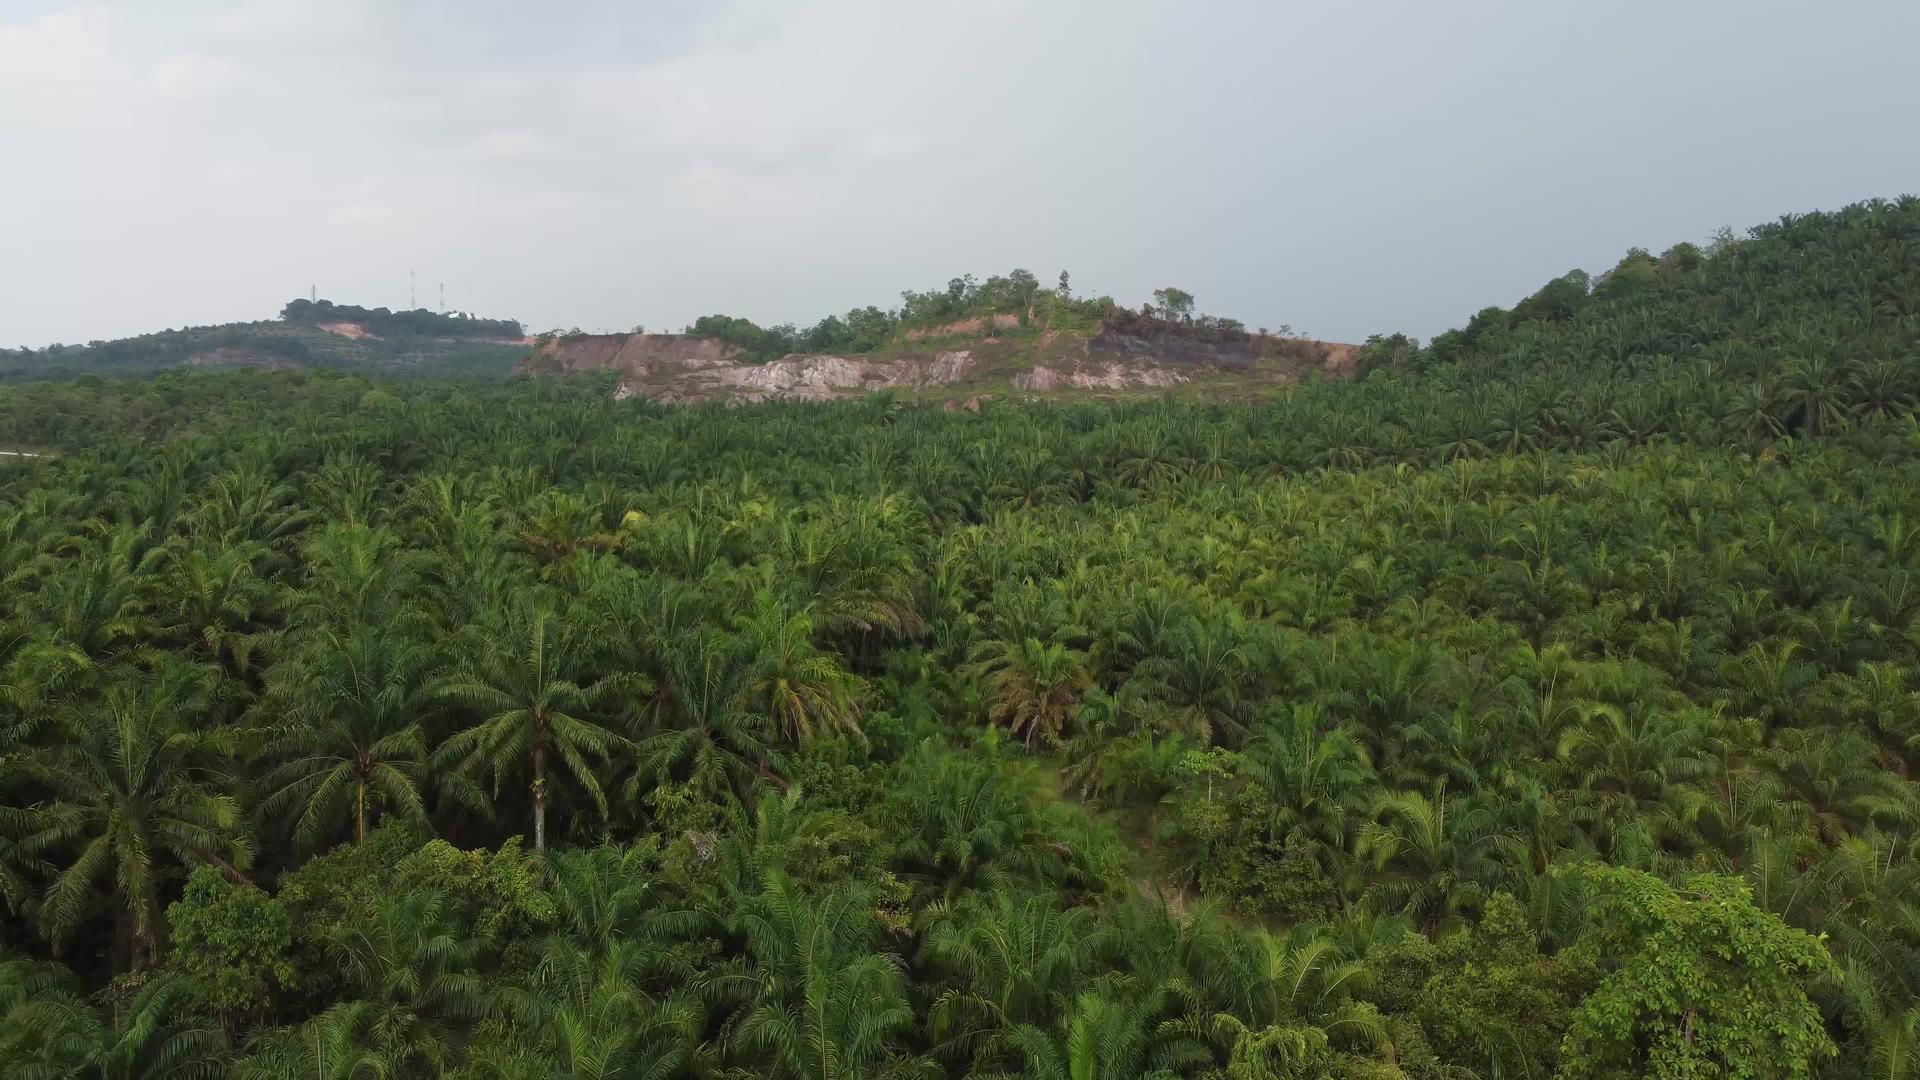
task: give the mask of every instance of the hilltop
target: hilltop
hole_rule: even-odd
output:
[[[759,401],[774,398],[832,400],[884,389],[911,399],[943,400],[954,408],[992,396],[1117,396],[1184,391],[1221,399],[1251,396],[1313,376],[1343,377],[1352,372],[1355,346],[1236,331],[1203,332],[1180,323],[1139,317],[1109,319],[1094,332],[1052,329],[1009,314],[944,323],[866,353],[793,353],[758,362],[747,349],[717,337],[686,334],[571,335],[546,338],[514,369],[517,374],[553,376],[592,371],[616,372],[616,398],[643,397],[670,403],[709,400]]]
[[[302,299],[287,303],[279,319],[190,327],[83,345],[54,345],[41,349],[0,350],[0,382],[85,376],[140,376],[177,368],[282,370],[328,368],[386,377],[503,377],[532,344],[517,321],[424,310],[394,311]]]
[[[1171,287],[1155,291],[1153,301],[1131,311],[1108,297],[1075,297],[1067,273],[1049,290],[1027,269],[981,279],[966,274],[927,292],[904,291],[898,308],[869,306],[825,317],[805,330],[791,324],[763,327],[746,318],[720,314],[703,316],[678,334],[549,335],[514,369],[516,374],[554,376],[603,371],[615,374],[615,395],[670,402],[787,400],[832,400],[884,389],[900,396],[976,407],[983,397],[1190,395],[1215,399],[1251,398],[1312,376],[1342,377],[1352,372],[1356,347],[1295,336],[1287,329],[1250,331],[1236,320],[1195,313],[1193,294]]]

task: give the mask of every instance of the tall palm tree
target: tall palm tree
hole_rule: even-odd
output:
[[[990,641],[977,654],[976,668],[987,680],[990,720],[1005,724],[1030,747],[1037,736],[1046,745],[1056,745],[1082,693],[1092,682],[1083,655],[1058,643],[1043,644],[1032,636],[1014,641]]]
[[[604,818],[608,809],[598,769],[627,743],[623,737],[592,719],[587,711],[598,704],[624,695],[629,703],[647,687],[638,674],[607,677],[584,686],[575,681],[581,670],[581,625],[539,601],[513,609],[501,623],[483,630],[471,626],[461,635],[466,654],[463,670],[438,689],[441,696],[481,714],[478,722],[445,740],[436,755],[465,774],[490,773],[496,794],[509,776],[530,775],[535,852],[545,853],[549,767],[557,762],[590,797]]]
[[[343,818],[351,819],[355,843],[365,840],[369,823],[369,795],[379,809],[416,821],[426,818],[420,790],[426,752],[421,718],[432,706],[433,652],[416,636],[417,628],[390,625],[383,627],[361,626],[344,634],[323,629],[302,652],[278,666],[265,705],[283,717],[261,755],[276,764],[265,778],[268,793],[260,808],[269,820],[296,809],[295,838],[303,849],[312,850],[331,836]]]
[[[76,707],[60,718],[56,739],[47,749],[14,754],[3,764],[17,781],[49,791],[51,798],[28,807],[0,809],[0,824],[17,837],[24,854],[67,859],[45,892],[40,915],[42,930],[58,945],[65,944],[87,915],[96,884],[109,879],[122,927],[116,943],[134,969],[143,968],[164,953],[166,928],[160,910],[161,882],[172,865],[211,864],[236,880],[250,853],[234,799],[222,791],[235,738],[228,728],[192,729],[182,717],[203,708],[208,681],[206,669],[180,664],[141,682],[112,685],[97,704]]]
[[[751,668],[738,645],[710,628],[680,633],[667,644],[662,658],[663,680],[652,706],[657,728],[637,742],[636,753],[639,769],[631,780],[631,795],[638,796],[646,785],[676,781],[688,783],[705,794],[745,800],[758,778],[771,776],[767,766],[773,755],[769,717],[751,708]]]
[[[857,714],[863,687],[858,679],[842,668],[836,658],[815,648],[812,616],[808,611],[791,612],[769,589],[755,592],[753,611],[736,619],[736,627],[743,631],[752,653],[751,693],[756,711],[764,711],[777,731],[795,743],[811,739],[816,731],[840,731],[859,737]]]

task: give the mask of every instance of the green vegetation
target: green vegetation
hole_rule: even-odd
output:
[[[370,309],[354,305],[339,305],[327,300],[311,301],[297,297],[282,309],[281,318],[288,323],[304,324],[347,323],[358,325],[367,333],[382,336],[497,338],[517,341],[526,335],[519,321],[479,318],[464,312],[441,313],[423,309],[392,311],[383,307]]]
[[[264,321],[162,331],[125,339],[31,349],[0,349],[0,383],[85,377],[148,375],[180,367],[329,368],[394,378],[503,378],[526,352],[519,323],[460,314],[444,315],[423,310],[394,312],[299,299],[286,305],[280,322]],[[322,323],[354,323],[374,336],[350,337],[320,329]]]
[[[249,372],[17,385],[0,392],[0,427],[53,455],[0,460],[0,1064],[5,1076],[1418,1078],[1913,1077],[1920,1063],[1920,263],[1920,200],[1792,218],[1706,249],[1631,256],[1594,282],[1574,274],[1423,346],[1399,335],[1369,341],[1363,380],[1309,384],[1261,405],[1076,404],[948,413],[893,401],[685,408],[610,398],[610,374],[569,381],[380,383],[349,372]]]
[[[720,338],[743,349],[753,362],[766,362],[794,352],[859,354],[905,343],[911,335],[940,337],[943,327],[973,319],[983,320],[984,330],[996,314],[1016,321],[1005,329],[1037,335],[1045,329],[1091,331],[1119,309],[1110,298],[1077,299],[1072,296],[1069,276],[1063,271],[1057,289],[1042,289],[1033,273],[1017,268],[1004,276],[991,276],[983,282],[968,274],[952,279],[944,289],[902,292],[902,306],[888,311],[872,306],[852,309],[843,316],[828,315],[804,331],[790,323],[766,328],[744,318],[719,314],[704,316],[685,328],[687,334]],[[962,337],[977,331],[960,331]]]

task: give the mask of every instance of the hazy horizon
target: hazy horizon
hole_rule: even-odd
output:
[[[1489,304],[1508,305],[1569,268],[1604,271],[1630,246],[1661,248],[1797,213],[1920,188],[1920,144],[1886,121],[1920,93],[1906,45],[1920,29],[1920,4],[1620,4],[1577,11],[1507,0],[1479,5],[1200,3],[1172,11],[1137,1],[1032,5],[990,0],[959,10],[858,0],[632,6],[599,1],[537,11],[502,2],[180,2],[161,15],[140,4],[15,1],[0,6],[0,143],[20,151],[0,177],[0,230],[13,257],[0,264],[0,348],[120,337],[171,327],[270,318],[295,295],[400,309],[415,271],[420,307],[447,306],[544,328],[675,329],[710,311],[799,324],[956,277],[1027,268],[1049,285],[1066,268],[1078,292],[1136,305],[1165,284],[1195,292],[1200,310],[1340,341],[1400,329],[1426,338]]]

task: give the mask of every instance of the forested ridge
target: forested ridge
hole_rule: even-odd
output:
[[[0,461],[0,1073],[23,1077],[1353,1077],[1914,1077],[1920,1064],[1920,274],[1920,200],[1803,216],[1563,279],[1423,346],[1397,334],[1369,341],[1357,382],[1307,384],[1262,404],[1088,403],[945,412],[892,399],[680,408],[610,397],[610,379],[381,382],[338,372],[199,373],[0,389],[0,429],[50,455]]]
[[[41,348],[0,349],[0,383],[36,380],[149,375],[182,367],[330,368],[394,378],[502,378],[526,351],[519,322],[420,309],[396,311],[296,298],[283,308],[280,319],[171,329],[117,340],[96,340],[83,345],[54,344]],[[354,336],[338,332],[351,326]]]

